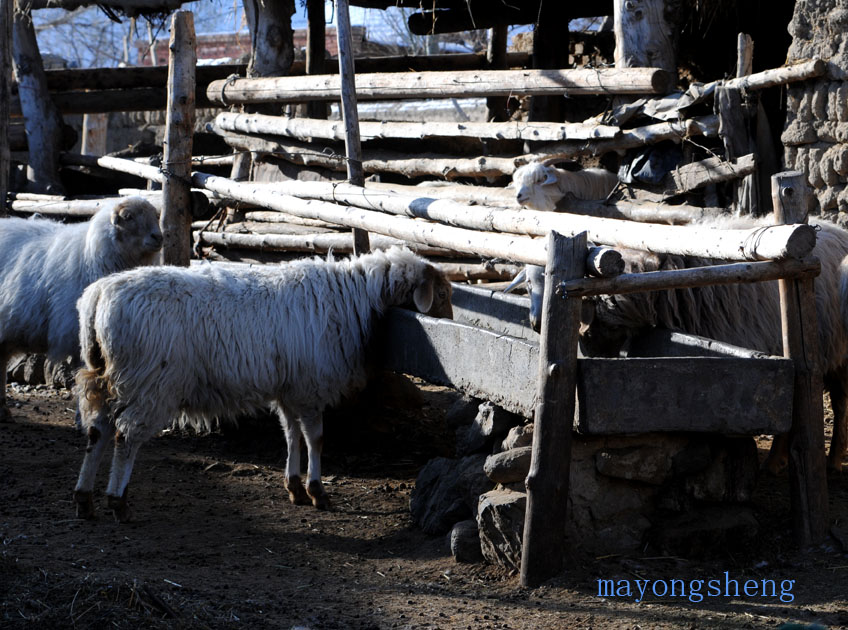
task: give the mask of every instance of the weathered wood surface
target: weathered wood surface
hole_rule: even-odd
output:
[[[789,477],[794,533],[799,544],[805,546],[822,542],[826,537],[829,526],[822,395],[823,383],[819,359],[819,342],[814,283],[812,277],[795,280],[783,280],[779,282],[784,356],[794,363],[794,390],[792,423],[789,438]],[[776,223],[806,220],[808,190],[804,173],[789,171],[772,176],[772,197]]]
[[[82,129],[81,153],[91,155],[103,155],[107,153],[108,141],[108,115],[103,113],[97,114],[91,114],[87,113],[83,115]]]
[[[815,244],[815,229],[807,225],[774,226],[749,230],[719,230],[706,228],[649,224],[558,213],[524,210],[518,211],[468,206],[442,208],[446,200],[419,198],[394,200],[382,208],[369,198],[368,190],[341,184],[313,182],[288,182],[267,186],[239,182],[196,172],[192,175],[194,185],[240,201],[258,204],[307,218],[326,220],[350,226],[345,220],[330,219],[326,216],[340,217],[337,207],[328,207],[325,217],[319,216],[315,206],[285,192],[306,196],[305,190],[316,191],[313,195],[329,194],[340,200],[343,191],[349,193],[346,204],[359,196],[367,207],[380,207],[383,212],[394,206],[398,214],[431,219],[459,225],[474,226],[487,223],[489,229],[503,231],[513,230],[522,234],[545,235],[553,230],[573,234],[586,230],[593,243],[668,253],[734,260],[770,260],[786,258],[800,259],[810,254]],[[62,160],[68,164],[103,167],[139,175],[160,182],[162,177],[157,168],[118,158],[82,156],[65,154]],[[533,262],[506,253],[503,258]],[[381,204],[391,196],[378,193]],[[445,247],[444,243],[429,243]]]
[[[671,86],[668,74],[655,68],[633,68],[624,70],[609,69],[543,70],[510,70],[357,74],[357,99],[362,100],[507,96],[517,92],[527,95],[556,95],[560,96],[665,93]],[[239,79],[229,82],[216,80],[208,85],[207,94],[210,101],[224,104],[301,102],[311,100],[339,100],[341,83],[337,75],[324,75],[312,77],[282,77],[258,79]]]
[[[744,230],[723,230],[693,226],[675,226],[652,224],[636,224],[632,222],[563,213],[527,210],[518,210],[466,205],[451,200],[393,194],[334,183],[289,181],[275,184],[274,191],[287,194],[334,201],[388,213],[432,220],[472,229],[546,236],[551,230],[572,235],[586,230],[592,242],[598,244],[731,260],[768,260],[784,258],[802,258],[811,252],[815,244],[815,230],[809,226],[778,226]]]
[[[409,241],[477,255],[501,258],[534,264],[543,264],[545,259],[544,243],[525,237],[503,234],[490,234],[402,217],[392,217],[382,213],[313,200],[307,200],[278,193],[266,186],[244,183],[196,172],[192,179],[196,187],[208,189],[241,201],[255,202],[271,209],[276,209],[307,218],[324,220],[349,227],[355,227]]]
[[[168,103],[164,144],[163,171],[165,177],[163,183],[163,205],[160,221],[163,236],[162,259],[165,264],[187,266],[191,257],[191,164],[195,111],[195,85],[196,43],[193,14],[187,11],[178,11],[172,16],[169,48]]]
[[[599,156],[614,151],[622,151],[658,143],[666,140],[680,142],[686,138],[703,135],[708,136],[716,135],[718,128],[718,119],[714,116],[703,117],[679,121],[655,123],[641,127],[624,130],[615,138],[590,142],[559,143],[539,148],[535,155],[536,159],[549,162],[587,156]]]
[[[509,34],[507,25],[497,25],[488,30],[488,42],[486,54],[486,70],[501,70],[508,69],[507,53]],[[509,119],[508,98],[501,96],[487,97],[487,111],[486,120],[492,122],[503,122]]]
[[[10,117],[11,83],[13,62],[12,53],[12,29],[14,5],[14,0],[0,0],[0,218],[7,215],[7,193],[9,189],[9,177],[11,161],[11,147],[15,145],[10,138]]]
[[[562,282],[585,275],[587,236],[585,232],[569,238],[552,231],[547,240],[548,256],[545,273],[545,292],[542,303],[537,380],[537,402],[534,413],[531,465],[525,481],[527,500],[523,532],[520,574],[521,586],[535,586],[559,573],[563,566],[568,543],[565,534],[566,527],[571,458],[572,426],[576,408],[575,391],[577,380],[578,342],[582,301],[578,298],[563,298],[557,288]]]
[[[583,278],[570,281],[562,286],[562,290],[570,296],[589,296],[609,294],[621,294],[684,287],[688,288],[704,286],[766,281],[787,278],[813,277],[819,274],[821,269],[820,263],[815,257],[802,260],[789,260],[735,263],[713,266],[619,275],[615,277],[605,278]]]
[[[409,177],[434,176],[455,179],[461,177],[483,178],[511,175],[515,169],[529,161],[527,157],[488,156],[484,157],[462,158],[446,154],[410,158],[409,154],[385,150],[363,151],[362,169],[367,173],[394,173]],[[215,130],[232,147],[238,150],[270,155],[298,165],[327,168],[336,171],[345,172],[347,168],[345,157],[331,152],[323,153],[313,145],[292,140],[274,140],[269,137],[261,137]]]
[[[19,89],[20,104],[26,127],[29,151],[27,170],[28,189],[33,192],[48,193],[62,193],[63,189],[58,173],[62,134],[62,120],[48,93],[43,67],[30,11],[15,9],[12,27],[13,41],[12,56]]]
[[[146,87],[161,87],[167,81],[167,68],[163,66],[135,66],[122,68],[100,68],[45,70],[48,87],[51,92],[60,92],[74,90],[119,90]],[[382,57],[360,57],[355,60],[356,71],[364,73],[388,72],[486,69],[486,55],[479,53],[427,55],[406,55]],[[242,63],[201,66],[196,69],[198,85],[203,87],[205,100],[205,86],[215,80],[223,80],[234,74],[244,76],[248,65]],[[529,52],[507,53],[506,59],[507,67],[516,68],[528,66],[530,57]],[[293,61],[289,69],[290,76],[307,74],[306,62],[302,61]],[[325,72],[331,74],[339,71],[336,65],[327,62]]]
[[[735,159],[725,160],[716,156],[682,166],[669,173],[670,180],[677,192],[687,192],[709,184],[719,183],[742,178],[755,172],[757,164],[756,155],[752,153]]]
[[[338,60],[339,66],[342,120],[344,127],[345,153],[345,163],[348,182],[355,186],[364,186],[363,156],[360,138],[359,122],[357,106],[357,94],[353,47],[348,0],[336,0],[337,26],[339,53]],[[354,252],[358,255],[367,253],[370,249],[368,232],[359,228],[353,228]]]
[[[420,139],[432,137],[462,137],[535,141],[592,140],[615,138],[620,132],[620,128],[607,125],[578,123],[507,122],[377,122],[362,121],[359,126],[361,140],[386,139]],[[225,112],[218,115],[214,123],[223,130],[243,133],[280,135],[302,140],[320,139],[331,140],[344,140],[344,123],[335,121]]]
[[[655,67],[664,69],[673,75],[677,73],[676,52],[676,31],[667,19],[673,14],[667,8],[665,0],[640,0],[636,2],[629,0],[613,0],[614,35],[616,43],[614,55],[616,68],[644,67]]]
[[[630,359],[579,358],[578,363],[578,414],[573,425],[576,431],[598,435],[616,435],[658,431],[667,432],[686,431],[740,435],[772,434],[788,430],[791,423],[793,367],[790,360],[779,358],[698,357],[695,351],[683,350],[680,358],[659,357]],[[536,395],[536,378],[527,367],[538,363],[538,342],[453,321],[434,319],[399,309],[391,309],[385,320],[386,350],[382,360],[385,368],[421,377],[431,382],[450,386],[476,397],[487,399],[504,408],[527,417],[532,417]]]
[[[328,233],[320,234],[262,234],[231,232],[197,231],[192,233],[193,239],[202,244],[232,248],[278,252],[305,252],[319,254],[325,254],[331,251],[339,253],[352,253],[354,249],[353,234]],[[372,239],[374,249],[386,249],[393,246],[405,245],[422,255],[429,256],[444,256],[451,253],[442,249],[375,234]]]
[[[305,68],[308,75],[318,75],[325,74],[328,66],[333,64],[325,64],[326,54],[325,45],[326,47],[325,4],[323,0],[306,0],[307,18],[307,32]],[[305,107],[307,117],[314,119],[327,119],[328,110],[325,102],[308,102]]]
[[[770,88],[785,84],[814,78],[824,75],[827,70],[827,63],[821,59],[814,59],[809,61],[785,67],[771,69],[722,82],[728,88],[753,90]],[[721,82],[714,82],[719,85]]]
[[[705,208],[683,204],[673,205],[655,202],[627,199],[609,201],[579,200],[571,198],[566,198],[556,205],[558,211],[604,218],[623,219],[637,222],[662,223],[673,225],[682,225],[694,222],[707,217],[714,217],[727,213],[723,208]],[[519,208],[513,189],[442,182],[436,182],[431,185],[423,184],[415,186],[375,182],[366,182],[366,190],[391,191],[403,195],[448,199],[473,205],[491,206],[513,209]]]

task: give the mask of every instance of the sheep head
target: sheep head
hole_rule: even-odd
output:
[[[158,212],[154,206],[141,197],[128,197],[115,204],[111,211],[110,220],[114,230],[115,238],[127,251],[149,256],[161,249],[163,241],[163,237],[159,225]]]
[[[556,202],[563,196],[558,187],[557,169],[538,162],[534,162],[518,168],[514,173],[511,185],[516,191],[516,200],[520,205],[537,210],[555,210]]]

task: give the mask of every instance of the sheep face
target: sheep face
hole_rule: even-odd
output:
[[[419,312],[435,317],[452,319],[452,307],[451,303],[452,287],[445,275],[434,267],[428,264],[425,269],[423,282],[416,287],[413,292],[413,303]]]
[[[155,207],[141,197],[130,197],[116,204],[112,209],[110,220],[114,230],[116,240],[129,251],[137,252],[143,256],[155,254],[162,246],[163,238],[158,221],[158,213]]]
[[[512,187],[516,190],[516,201],[521,205],[532,209],[549,211],[555,209],[557,200],[562,196],[557,187],[558,181],[555,168],[539,163],[531,163],[517,169],[513,175]]]

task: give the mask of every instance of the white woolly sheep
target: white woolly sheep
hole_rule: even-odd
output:
[[[114,272],[152,263],[155,253],[161,248],[162,238],[156,209],[148,202],[139,197],[129,197],[95,214],[88,222],[67,225],[40,218],[8,218],[0,220],[0,357],[0,420],[9,417],[5,394],[7,361],[12,355],[25,352],[46,352],[51,360],[62,360],[69,356],[79,363],[79,338],[76,302],[86,286],[97,279]]]
[[[625,341],[643,328],[656,326],[702,336],[778,355],[782,355],[781,324],[777,282],[721,285],[698,288],[604,296],[584,301],[581,330],[581,346],[589,356],[617,356]],[[820,362],[826,389],[830,392],[835,420],[828,461],[829,468],[841,471],[848,443],[848,232],[828,222],[817,219],[811,222],[819,227],[816,246],[812,254],[821,261],[822,272],[815,280],[816,306],[820,345]],[[624,251],[627,273],[695,267],[723,262],[692,257],[664,256],[636,251]],[[725,217],[699,223],[716,227],[744,228],[768,225],[770,219],[736,219]],[[773,446],[766,466],[772,472],[778,472],[786,464],[784,445]]]
[[[118,273],[90,285],[79,301],[81,354],[86,365],[77,375],[82,420],[89,442],[74,495],[79,517],[93,517],[92,491],[97,467],[108,438],[115,434],[113,462],[106,492],[108,503],[119,521],[129,520],[126,491],[139,446],[173,422],[206,429],[212,420],[251,413],[270,406],[278,415],[288,443],[285,482],[291,502],[325,509],[330,503],[321,482],[320,460],[323,436],[322,415],[324,408],[366,384],[365,351],[379,317],[391,305],[411,305],[432,316],[451,317],[450,284],[439,270],[405,248],[396,247],[343,261],[304,260],[276,266],[242,268],[230,265],[205,265],[193,268],[158,267]],[[305,489],[300,477],[300,444],[304,437],[308,448],[308,481]]]
[[[556,203],[569,194],[577,199],[586,200],[606,199],[619,183],[618,176],[603,169],[593,168],[576,171],[563,170],[538,162],[532,162],[515,170],[511,186],[516,190],[516,200],[521,205],[535,210],[552,211],[556,209]]]

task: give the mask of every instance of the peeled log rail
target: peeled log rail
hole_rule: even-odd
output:
[[[428,175],[451,179],[459,177],[494,177],[511,174],[520,166],[535,160],[551,163],[586,155],[598,156],[608,152],[640,147],[666,140],[679,141],[686,137],[703,134],[714,135],[718,127],[716,116],[708,116],[703,118],[671,123],[666,122],[623,131],[617,137],[593,142],[577,141],[567,144],[553,145],[536,153],[514,157],[502,156],[484,156],[473,158],[460,158],[449,155],[432,155],[428,157],[410,158],[401,153],[389,151],[364,151],[363,169],[369,173],[394,173],[412,177]],[[213,131],[221,135],[225,142],[238,150],[270,154],[287,161],[305,166],[315,166],[340,171],[346,170],[344,159],[319,152],[314,146],[294,140],[287,141],[222,130],[215,125],[211,125]]]
[[[351,227],[382,226],[372,231],[396,237],[469,252],[477,255],[499,257],[541,265],[537,244],[527,245],[525,238],[516,241],[523,249],[494,252],[494,241],[486,243],[487,251],[480,250],[461,237],[469,235],[468,230],[459,230],[461,247],[435,241],[435,236],[426,230],[432,225],[413,222],[417,228],[407,223],[390,233],[378,219],[379,213],[371,212],[360,214],[333,204],[313,205],[290,194],[321,196],[353,205],[358,204],[384,212],[428,219],[475,229],[533,235],[547,235],[551,230],[571,235],[586,231],[594,244],[641,249],[655,252],[749,261],[791,258],[800,259],[810,254],[815,245],[816,233],[811,225],[778,225],[746,230],[726,230],[710,228],[635,223],[627,221],[531,210],[510,210],[463,205],[449,200],[392,195],[342,184],[318,182],[286,182],[269,185],[236,182],[195,171],[192,176],[193,184],[226,197],[311,219],[317,219]],[[156,167],[142,165],[122,158],[85,156],[64,154],[63,163],[107,168],[161,181],[162,175]]]
[[[712,137],[718,134],[718,118],[714,116],[704,116],[681,121],[665,122],[624,130],[615,138],[589,143],[585,142],[565,143],[541,148],[534,157],[547,163],[584,156],[597,156],[614,151],[621,151],[657,143],[666,140],[679,142],[685,138],[702,135]]]
[[[419,139],[431,137],[463,137],[534,141],[591,140],[615,138],[620,131],[619,127],[578,123],[513,122],[488,123],[461,122],[359,122],[361,140],[384,139]],[[293,118],[255,114],[221,113],[215,118],[215,125],[224,130],[245,133],[279,135],[308,141],[314,138],[329,140],[344,140],[344,125],[339,121],[322,120],[303,118]]]
[[[625,199],[612,201],[565,199],[558,204],[558,210],[571,213],[605,218],[624,219],[637,222],[679,225],[691,223],[707,217],[712,217],[727,213],[723,208],[703,208],[684,204],[670,205]],[[513,189],[461,184],[452,184],[436,182],[432,185],[409,186],[405,185],[379,182],[366,182],[366,190],[393,192],[402,195],[448,199],[473,205],[500,207],[510,209],[519,208]]]
[[[544,242],[525,237],[502,234],[482,234],[475,231],[401,217],[389,217],[379,212],[351,208],[325,202],[302,199],[278,193],[268,187],[232,181],[225,178],[195,172],[191,178],[195,186],[208,189],[241,201],[257,202],[267,208],[279,210],[307,218],[324,220],[349,227],[354,227],[408,241],[465,252],[476,255],[494,257],[534,264],[543,265],[546,259]]]
[[[726,81],[719,81],[707,84],[707,88],[713,87],[720,84],[730,88],[751,90],[768,88],[818,77],[824,75],[827,70],[827,63],[823,60],[817,58],[809,61],[790,66],[771,69]]]
[[[573,280],[563,283],[560,287],[567,297],[581,297],[610,294],[622,294],[647,291],[765,281],[816,276],[821,272],[821,264],[816,258],[800,260],[789,260],[737,263],[695,268],[631,274],[623,274],[615,277],[594,279],[589,278]]]
[[[384,151],[364,151],[362,166],[365,173],[393,173],[410,177],[425,176],[437,176],[452,179],[462,177],[484,178],[511,175],[516,169],[530,160],[525,156],[513,157],[495,156],[464,158],[448,155],[432,155],[428,157],[410,158],[400,152]],[[226,143],[237,150],[270,155],[302,166],[325,168],[345,173],[347,163],[343,155],[329,155],[321,152],[313,146],[292,140],[286,142],[230,132],[219,133]]]
[[[271,234],[255,234],[224,232],[194,231],[193,238],[202,244],[265,251],[288,251],[307,252],[319,254],[331,251],[339,253],[353,253],[353,235],[336,233],[297,235]],[[393,246],[405,245],[423,256],[449,256],[451,252],[444,249],[430,247],[380,235],[372,235],[370,240],[373,249],[386,249]]]
[[[556,95],[560,96],[665,93],[672,87],[669,73],[655,68],[629,68],[631,69],[515,70],[357,74],[357,100],[508,96],[512,94],[531,95]],[[297,77],[280,77],[213,81],[207,88],[207,96],[210,101],[223,105],[254,103],[290,103],[318,100],[338,101],[340,97],[340,78],[334,74]]]
[[[283,194],[327,200],[399,215],[427,219],[465,228],[541,236],[553,231],[568,235],[586,231],[592,243],[667,253],[733,260],[769,260],[787,258],[799,259],[809,255],[815,245],[815,229],[810,225],[770,226],[753,229],[729,230],[712,228],[650,224],[546,211],[516,210],[468,205],[445,199],[393,194],[350,186],[343,183],[288,181],[273,184],[273,190]]]

